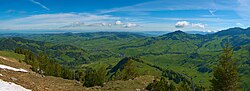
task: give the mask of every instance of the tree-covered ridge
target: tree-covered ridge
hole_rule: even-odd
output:
[[[250,28],[243,29],[238,27],[234,27],[236,28],[228,28],[230,29],[220,31],[214,34],[211,35],[213,36],[232,36],[243,35],[250,36]]]
[[[37,54],[35,54],[31,51],[26,49],[18,48],[16,48],[15,51],[15,53],[21,54],[25,55],[25,59],[23,60],[21,60],[30,65],[31,65],[31,68],[33,71],[43,75],[49,76],[53,76],[60,77],[68,79],[74,79],[73,74],[73,70],[67,69],[69,68],[64,67],[59,64],[53,59],[49,58],[46,54],[41,53]]]
[[[57,60],[61,64],[63,64],[71,67],[75,67],[79,65],[84,64],[90,63],[90,61],[95,61],[102,58],[106,58],[112,56],[119,56],[116,54],[112,54],[110,51],[106,50],[97,50],[99,49],[93,50],[86,50],[82,48],[69,44],[53,44],[55,43],[37,41],[24,39],[19,37],[14,37],[12,38],[1,38],[0,43],[0,50],[14,51],[16,47],[17,48],[27,49],[37,54],[40,52],[43,52],[47,54],[48,56],[53,58]]]
[[[107,73],[105,67],[101,67],[100,69],[96,70],[91,68],[87,68],[81,69],[82,68],[76,69],[71,69],[67,67],[60,65],[57,61],[53,59],[48,57],[47,55],[42,53],[36,54],[29,50],[20,48],[16,48],[15,51],[15,53],[21,54],[25,55],[25,59],[19,61],[23,61],[28,64],[31,65],[31,69],[35,72],[39,73],[39,74],[47,76],[52,76],[61,77],[65,79],[76,80],[83,83],[83,86],[89,87],[96,86],[102,86],[103,84],[106,80],[106,75]]]
[[[42,41],[50,42],[60,44],[65,44],[70,43],[77,46],[84,47],[88,47],[88,49],[99,49],[103,48],[107,49],[111,47],[112,45],[112,47],[118,45],[122,45],[120,44],[125,43],[135,39],[142,38],[143,38],[147,37],[136,33],[120,32],[97,32],[95,33],[71,33],[53,34],[43,34],[39,35],[21,36],[19,37],[26,38],[31,39],[31,38],[35,40]]]

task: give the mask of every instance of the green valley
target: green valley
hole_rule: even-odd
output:
[[[232,28],[220,31],[216,33],[203,35],[197,34],[189,34],[179,30],[174,32],[154,37],[139,33],[119,32],[104,32],[82,33],[70,33],[48,34],[22,34],[13,36],[1,35],[0,42],[0,50],[5,51],[13,52],[20,49],[30,50],[34,55],[38,55],[41,53],[45,54],[55,62],[72,71],[82,70],[84,71],[89,69],[98,71],[102,66],[107,73],[107,75],[103,75],[108,79],[105,80],[127,80],[132,79],[138,76],[149,75],[157,77],[165,76],[167,78],[174,84],[179,84],[179,82],[187,82],[190,86],[193,80],[195,87],[204,87],[208,90],[211,85],[210,81],[213,76],[213,68],[217,63],[221,54],[225,44],[229,42],[233,49],[234,53],[233,57],[237,60],[237,64],[240,65],[238,70],[242,79],[240,81],[240,86],[246,90],[250,90],[250,37],[250,28],[245,29],[239,28]],[[133,77],[127,76],[129,74],[134,74]],[[18,56],[15,58],[22,60]],[[128,73],[132,71],[134,73]],[[164,79],[160,80],[164,82]]]

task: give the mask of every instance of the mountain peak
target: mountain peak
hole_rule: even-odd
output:
[[[250,30],[250,27],[249,27],[245,30]]]
[[[169,35],[184,35],[188,34],[180,30],[179,30],[166,34]]]
[[[178,30],[173,32],[160,36],[163,40],[171,38],[169,39],[171,39],[175,40],[187,38],[192,37],[192,36],[180,30]]]
[[[171,32],[163,35],[161,36],[173,36],[178,35],[176,36],[183,35],[188,35],[188,34],[180,30],[176,30],[178,31]]]
[[[245,30],[243,28],[239,27],[236,27],[227,29],[228,30]]]
[[[214,35],[221,36],[225,36],[232,35],[232,36],[241,34],[245,34],[249,36],[249,31],[246,31],[250,28],[245,29],[238,27],[233,27],[235,28],[231,28],[224,30],[220,31],[214,34]]]
[[[173,32],[174,33],[186,33],[180,30],[178,30]]]

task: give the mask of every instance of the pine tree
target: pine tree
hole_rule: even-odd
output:
[[[55,64],[55,74],[57,77],[61,77],[62,73],[62,68],[60,64]]]
[[[104,67],[99,68],[101,69],[95,70],[91,68],[88,68],[85,73],[86,73],[85,79],[84,80],[84,84],[83,85],[87,87],[98,86],[103,86],[103,84],[105,81],[106,71]]]
[[[152,91],[176,91],[177,90],[175,86],[171,81],[167,80],[167,78],[163,77],[162,76],[160,80],[157,80],[155,79],[152,84],[151,82],[146,88],[147,90]],[[180,90],[183,91],[188,91],[186,90]]]
[[[223,53],[220,57],[219,63],[217,65],[214,69],[213,72],[214,78],[211,80],[210,80],[212,84],[212,88],[210,88],[214,91],[235,91],[239,89],[238,82],[240,78],[239,77],[237,70],[238,66],[236,64],[236,60],[232,58],[233,55],[232,48],[229,47],[229,44],[226,44],[225,48],[223,49]]]
[[[182,82],[178,88],[178,90],[176,91],[192,91],[191,87],[185,82]]]
[[[84,82],[84,78],[86,74],[82,71],[84,70],[79,69],[75,71],[75,78],[77,81]]]
[[[32,66],[32,70],[36,72],[38,72],[40,68],[39,66],[39,62],[37,60],[33,60],[33,63],[31,64]]]
[[[105,66],[101,66],[97,71],[97,75],[100,82],[102,85],[106,80],[106,73],[107,75],[106,67]]]

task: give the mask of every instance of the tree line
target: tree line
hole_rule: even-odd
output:
[[[96,86],[102,86],[103,84],[106,80],[106,75],[107,73],[105,67],[101,67],[100,69],[96,70],[91,68],[79,69],[71,69],[67,67],[61,65],[54,60],[48,57],[46,54],[42,53],[35,54],[31,51],[27,49],[17,48],[15,49],[15,53],[21,54],[25,55],[25,59],[22,61],[32,66],[31,68],[33,71],[38,73],[42,75],[49,76],[61,77],[65,79],[74,80],[75,80],[79,81],[83,83],[83,86],[89,87]]]
[[[46,76],[52,76],[61,77],[67,79],[74,79],[73,72],[74,74],[74,71],[69,69],[65,67],[60,65],[59,63],[56,63],[56,61],[48,57],[46,54],[42,53],[38,53],[37,55],[32,52],[32,51],[25,49],[20,48],[16,48],[15,51],[15,53],[21,54],[25,55],[25,59],[23,61],[28,64],[32,66],[31,68],[33,71]]]

